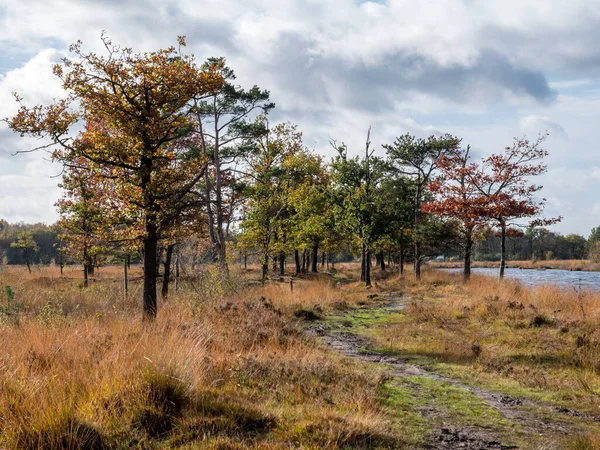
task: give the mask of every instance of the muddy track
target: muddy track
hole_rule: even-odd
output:
[[[332,330],[326,323],[318,322],[309,327],[309,332],[317,335],[332,349],[346,356],[366,362],[387,366],[386,374],[401,381],[409,377],[424,377],[449,384],[470,392],[501,413],[503,417],[521,426],[528,434],[547,437],[544,449],[556,449],[560,448],[552,437],[559,438],[576,432],[576,427],[567,420],[561,421],[549,419],[552,413],[561,413],[567,416],[576,416],[591,420],[596,419],[579,415],[575,412],[537,403],[530,400],[513,398],[498,392],[469,385],[458,380],[431,372],[400,357],[381,354],[370,349],[369,340],[365,337],[349,331]],[[423,404],[419,411],[423,417],[432,423],[443,423],[430,435],[430,441],[422,448],[433,449],[513,449],[519,447],[501,442],[498,431],[487,427],[460,426],[446,421],[445,411],[433,404]],[[380,294],[383,301],[376,305],[348,311],[348,315],[358,311],[381,310],[390,312],[402,309],[407,300],[394,293]]]

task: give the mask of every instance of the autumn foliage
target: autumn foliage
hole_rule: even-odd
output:
[[[429,184],[429,190],[435,195],[435,199],[423,206],[425,210],[434,214],[456,220],[460,225],[464,234],[465,261],[464,278],[468,280],[470,273],[470,258],[474,231],[484,226],[493,226],[498,228],[502,243],[500,278],[504,276],[505,258],[505,239],[511,233],[516,233],[515,227],[523,226],[521,219],[530,218],[529,227],[553,224],[561,218],[539,218],[544,209],[545,199],[538,199],[535,195],[543,187],[530,182],[529,177],[540,175],[546,172],[547,166],[541,162],[549,153],[541,146],[548,135],[542,135],[533,143],[525,138],[516,139],[513,145],[505,148],[503,152],[489,155],[477,163],[470,161],[470,146],[465,149],[457,148],[439,157],[438,164],[441,173],[439,178]]]
[[[159,239],[172,228],[182,214],[199,201],[193,194],[193,188],[203,176],[207,162],[203,154],[195,150],[197,145],[192,136],[195,118],[191,111],[193,99],[220,89],[223,83],[222,76],[210,66],[197,67],[193,58],[180,52],[186,40],[179,38],[179,50],[173,47],[146,54],[135,54],[131,49],[117,47],[107,38],[103,36],[107,57],[83,52],[81,41],[69,48],[75,57],[55,66],[54,73],[60,78],[68,97],[49,106],[22,107],[9,124],[12,129],[21,134],[47,139],[49,143],[43,147],[52,149],[52,158],[70,167],[76,167],[111,182],[110,190],[96,192],[101,197],[115,196],[120,215],[138,219],[136,225],[127,227],[127,231],[138,231],[144,257],[144,318],[156,317],[157,248]],[[85,125],[79,132],[75,125],[80,122]]]

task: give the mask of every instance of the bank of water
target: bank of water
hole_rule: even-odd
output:
[[[507,268],[505,271],[505,277],[518,280],[524,285],[529,286],[534,286],[546,284],[556,284],[568,289],[576,288],[577,290],[580,285],[582,289],[592,289],[600,292],[600,272],[572,271],[556,269],[549,269],[543,270],[529,269]],[[495,268],[473,268],[471,273],[495,277],[498,277],[499,269]],[[451,269],[442,269],[454,272],[462,272],[462,269],[456,268]]]

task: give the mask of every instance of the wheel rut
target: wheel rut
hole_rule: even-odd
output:
[[[422,377],[444,383],[469,392],[499,412],[503,417],[519,426],[523,433],[545,443],[541,446],[523,448],[559,449],[561,439],[577,431],[577,426],[570,421],[567,416],[597,421],[596,417],[588,417],[578,412],[559,408],[525,399],[510,397],[499,392],[467,384],[459,380],[430,371],[400,356],[384,354],[371,349],[369,338],[351,331],[340,331],[323,322],[316,322],[307,328],[310,333],[316,335],[331,349],[345,356],[365,362],[384,366],[386,375],[401,382],[405,382],[412,377]],[[453,422],[444,409],[433,403],[420,405],[419,412],[430,424],[434,424],[428,442],[421,447],[428,449],[514,449],[522,447],[506,442],[506,435],[502,435],[501,431],[492,427],[478,426],[466,426]],[[401,310],[408,301],[397,292],[379,294],[381,301],[375,306],[364,306],[358,309],[348,310],[345,314],[375,310],[389,313]],[[556,413],[560,413],[565,417],[565,421],[557,420]]]

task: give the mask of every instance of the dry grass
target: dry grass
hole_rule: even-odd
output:
[[[7,268],[0,270],[0,287],[10,285],[15,299],[0,297],[0,340],[4,348],[0,355],[0,447],[9,449],[128,448],[287,448],[291,445],[307,448],[397,448],[401,441],[377,396],[379,377],[319,348],[305,336],[292,312],[302,309],[321,310],[334,307],[342,298],[330,279],[298,280],[292,294],[288,283],[248,287],[242,284],[228,288],[226,295],[208,296],[188,285],[159,306],[159,320],[154,324],[142,324],[139,319],[139,283],[134,281],[130,298],[125,301],[119,279],[120,268],[101,269],[98,280],[82,290],[77,279],[59,279],[54,268],[39,269],[29,276],[24,268]]]
[[[419,284],[408,276],[402,283],[404,292],[412,299],[407,306],[400,323],[380,328],[375,334],[379,347],[392,349],[415,358],[423,358],[440,363],[440,368],[467,379],[473,379],[523,395],[531,395],[544,398],[600,417],[600,332],[597,326],[600,319],[600,294],[592,291],[584,292],[582,302],[576,293],[552,285],[530,289],[510,280],[499,280],[475,275],[467,286],[460,283],[460,276],[443,272],[427,271]]]

